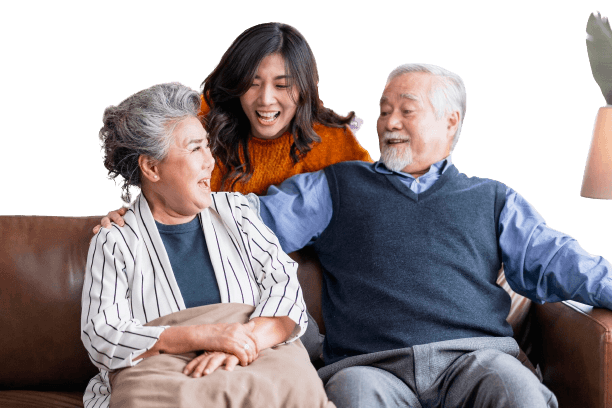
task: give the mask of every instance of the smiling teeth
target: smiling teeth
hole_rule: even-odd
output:
[[[274,112],[262,112],[256,111],[257,115],[258,115],[259,119],[265,122],[270,122],[274,120],[280,115],[280,111]]]
[[[269,118],[275,116],[281,112],[261,112],[257,111],[258,115]]]

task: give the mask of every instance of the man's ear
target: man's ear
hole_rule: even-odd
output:
[[[453,138],[457,131],[458,125],[459,127],[460,117],[460,112],[458,111],[453,111],[447,118],[447,129],[449,137]]]
[[[141,171],[142,178],[146,178],[149,182],[156,182],[160,180],[159,173],[158,162],[150,157],[146,155],[140,155],[138,159],[138,163]]]

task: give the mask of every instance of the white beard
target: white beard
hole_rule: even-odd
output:
[[[398,133],[386,132],[383,136],[380,161],[381,160],[389,170],[396,171],[401,171],[413,162],[410,142],[396,146],[385,143],[386,140],[391,139],[406,139],[406,136]]]

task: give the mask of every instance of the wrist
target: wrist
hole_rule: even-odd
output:
[[[203,337],[200,332],[200,327],[196,326],[176,326],[174,327],[169,327],[163,332],[155,346],[156,350],[160,353],[178,354],[203,348],[197,348],[202,342]]]
[[[265,348],[265,342],[261,335],[258,335],[257,331],[254,330],[250,333],[252,333],[252,338],[255,344],[257,350],[260,351]]]
[[[151,351],[153,351],[157,354],[168,353],[171,346],[172,339],[174,334],[175,328],[169,327],[163,331],[160,335],[157,341]]]
[[[213,325],[201,324],[200,325],[190,326],[184,327],[189,329],[185,335],[185,341],[189,346],[190,351],[201,350],[208,350],[209,343],[210,331]]]
[[[165,328],[160,334],[157,340],[153,345],[153,346],[139,356],[139,358],[146,358],[163,353],[165,348],[165,340],[168,336],[167,332],[168,328]]]

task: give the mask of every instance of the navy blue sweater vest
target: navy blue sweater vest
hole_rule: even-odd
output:
[[[325,168],[333,205],[333,215],[329,225],[314,244],[324,270],[322,306],[326,329],[324,360],[326,365],[350,356],[452,339],[483,336],[512,336],[512,329],[506,321],[510,307],[510,299],[506,292],[495,283],[501,264],[501,255],[498,245],[498,219],[505,202],[506,186],[493,180],[467,177],[451,165],[432,187],[417,196],[394,176],[376,173],[371,164],[360,162],[344,162]]]

